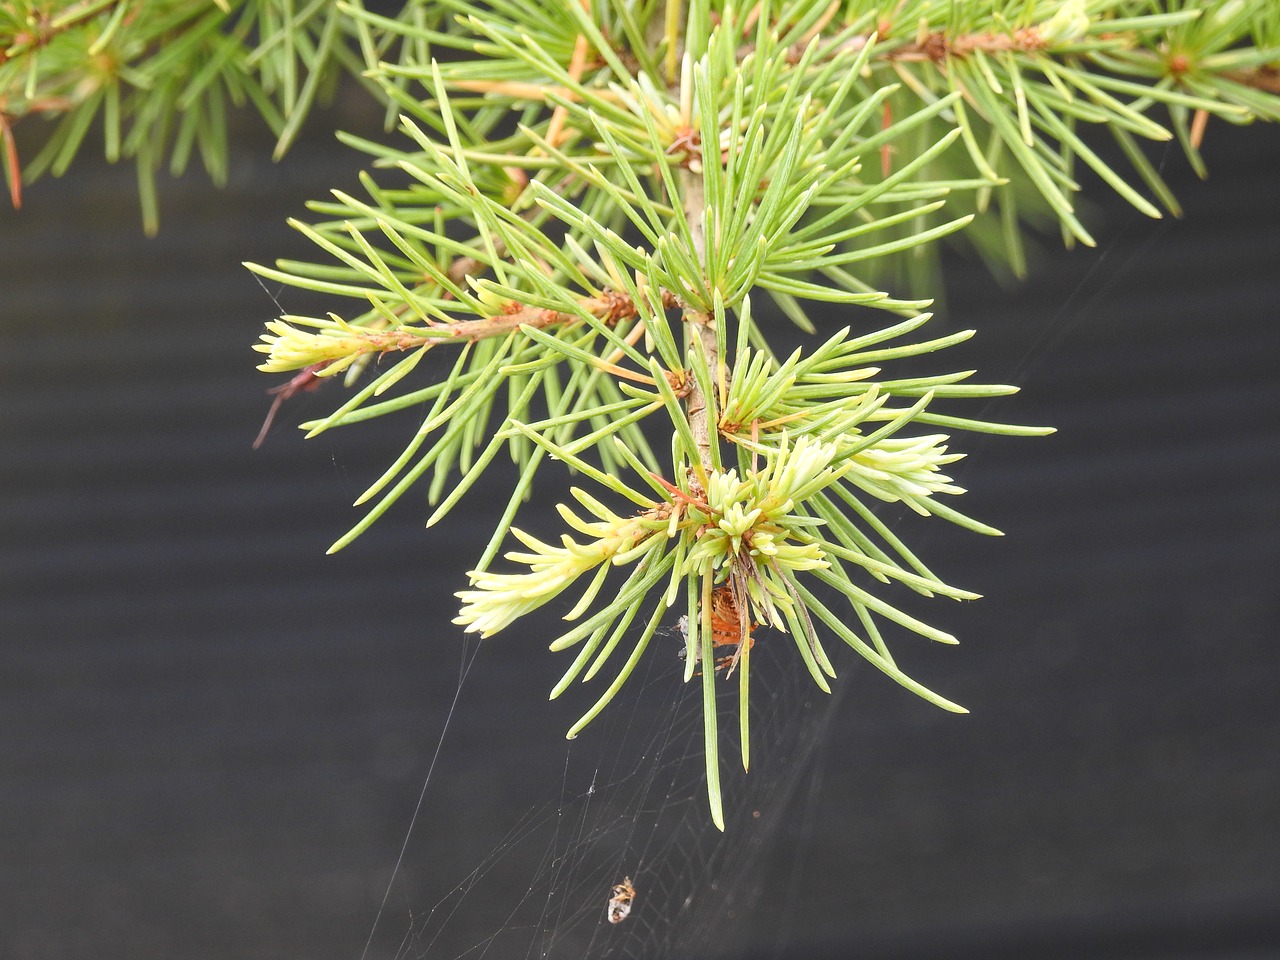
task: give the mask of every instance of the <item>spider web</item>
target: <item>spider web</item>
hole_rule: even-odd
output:
[[[375,926],[369,960],[510,960],[514,958],[705,958],[741,956],[759,925],[752,923],[764,884],[761,867],[785,824],[796,815],[791,799],[824,732],[832,699],[815,688],[788,636],[761,629],[752,653],[751,704],[752,770],[743,772],[736,743],[738,679],[718,679],[725,833],[711,824],[706,797],[700,681],[684,683],[677,637],[657,638],[637,671],[603,714],[566,748],[560,782],[551,795],[532,803],[470,871],[422,913],[407,874],[431,875],[431,842],[420,843],[395,879],[386,902],[404,905],[405,916],[390,908]],[[613,925],[606,916],[612,887],[628,878],[637,892],[629,916]]]

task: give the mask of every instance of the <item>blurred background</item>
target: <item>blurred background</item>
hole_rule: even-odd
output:
[[[28,188],[22,211],[0,210],[0,650],[0,955],[13,958],[356,958],[364,946],[456,692],[464,653],[452,595],[490,531],[485,506],[502,488],[501,476],[431,532],[414,497],[340,555],[323,552],[358,516],[349,503],[400,449],[415,424],[390,418],[303,443],[293,425],[333,408],[336,385],[287,405],[263,449],[249,448],[270,402],[250,346],[279,308],[303,313],[334,306],[261,286],[239,263],[309,256],[309,244],[284,223],[331,187],[353,188],[360,160],[324,130],[369,128],[353,106],[313,117],[310,134],[276,165],[267,138],[247,132],[221,193],[196,176],[164,184],[159,238],[143,238],[131,170],[82,161],[68,176]],[[961,439],[964,510],[1008,534],[993,540],[934,524],[904,530],[939,574],[986,597],[931,612],[962,641],[958,649],[899,642],[903,667],[974,713],[960,718],[929,707],[869,668],[846,670],[817,757],[759,869],[760,900],[751,918],[735,920],[743,957],[1280,957],[1280,662],[1276,654],[1280,441],[1280,130],[1212,125],[1206,141],[1211,180],[1196,181],[1174,146],[1162,166],[1187,211],[1184,221],[1151,222],[1094,189],[1096,250],[1047,249],[1026,285],[1003,290],[975,262],[951,261],[939,330],[975,326],[979,336],[938,363],[1025,388],[988,410],[997,419],[1057,426],[1051,439]],[[563,669],[536,624],[484,644],[469,675],[432,780],[415,869],[460,878],[487,853],[486,824],[509,821],[564,765],[563,731],[587,703],[547,704],[545,694]],[[393,929],[418,905],[399,892]],[[532,510],[550,511],[554,488]]]

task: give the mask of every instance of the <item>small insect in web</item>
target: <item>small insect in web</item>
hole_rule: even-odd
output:
[[[625,877],[623,881],[613,886],[611,892],[611,897],[608,903],[607,912],[608,921],[612,924],[619,924],[628,917],[631,911],[636,892],[629,877]]]

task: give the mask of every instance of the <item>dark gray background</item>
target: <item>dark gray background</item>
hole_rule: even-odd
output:
[[[407,503],[350,550],[327,559],[323,551],[357,514],[347,506],[413,429],[403,420],[302,443],[291,424],[329,409],[333,392],[298,400],[263,451],[248,448],[268,404],[249,347],[276,308],[239,262],[309,253],[283,221],[332,186],[352,187],[359,159],[317,132],[277,166],[260,136],[236,154],[230,188],[216,193],[197,175],[164,185],[159,239],[141,237],[130,171],[87,162],[65,178],[30,188],[22,212],[0,212],[0,399],[3,664],[0,683],[0,955],[16,958],[355,958],[362,948],[456,686],[461,647],[451,595],[488,532],[463,512],[425,533],[420,502]],[[907,670],[974,710],[963,719],[929,708],[869,668],[849,673],[818,767],[766,866],[753,941],[788,957],[1280,957],[1280,721],[1276,586],[1280,265],[1277,130],[1209,127],[1210,182],[1196,182],[1174,148],[1165,166],[1188,211],[1184,222],[1155,223],[1103,202],[1099,251],[1050,252],[1026,287],[1002,291],[975,265],[952,264],[946,327],[977,326],[979,338],[940,363],[1025,386],[992,414],[1060,428],[1053,439],[965,441],[963,509],[1007,531],[1000,541],[929,526],[924,549],[942,574],[986,595],[981,602],[933,611],[963,645],[898,644]],[[455,873],[475,864],[472,828],[520,808],[542,773],[564,760],[561,732],[582,705],[547,707],[545,693],[562,668],[538,637],[510,635],[482,649],[435,780],[432,856]],[[282,305],[305,313],[315,302],[286,291]]]

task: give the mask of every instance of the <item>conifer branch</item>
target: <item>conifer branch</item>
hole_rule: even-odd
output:
[[[343,72],[364,87],[397,131],[378,141],[342,136],[372,160],[358,194],[339,191],[310,205],[315,223],[290,222],[316,248],[315,259],[250,268],[276,281],[345,301],[347,312],[272,319],[259,345],[265,371],[293,374],[274,394],[266,428],[288,398],[341,375],[350,392],[328,416],[303,425],[309,436],[390,414],[417,418],[410,442],[358,500],[368,511],[330,550],[346,547],[412,488],[425,486],[433,524],[457,506],[500,452],[510,454],[519,475],[463,591],[458,624],[488,637],[587,578],[553,650],[578,650],[553,696],[614,666],[614,678],[569,733],[576,736],[621,690],[673,606],[684,615],[686,683],[701,672],[710,817],[723,829],[717,715],[721,679],[735,674],[742,767],[750,763],[749,702],[753,630],[787,634],[818,689],[829,692],[834,672],[823,641],[841,641],[904,687],[948,711],[964,709],[902,673],[889,650],[896,633],[953,643],[950,633],[907,614],[881,588],[895,583],[926,597],[972,600],[977,594],[942,580],[875,511],[886,502],[990,536],[1000,532],[950,505],[965,492],[946,474],[968,431],[1039,437],[1051,430],[965,416],[965,403],[1015,393],[1013,386],[972,382],[973,371],[897,373],[901,362],[943,354],[973,331],[925,337],[935,241],[968,243],[1000,274],[1025,272],[1024,234],[1053,226],[1068,244],[1094,242],[1076,207],[1084,167],[1149,217],[1179,208],[1142,143],[1177,140],[1196,171],[1211,119],[1280,121],[1280,14],[1236,0],[1200,4],[1094,0],[969,4],[945,0],[770,0],[740,10],[719,0],[680,3],[564,0],[534,5],[409,0],[392,16],[355,1],[295,7],[289,0],[76,1],[39,8],[0,3],[0,156],[14,207],[33,176],[63,173],[99,128],[105,157],[137,164],[145,228],[156,229],[156,171],[182,172],[196,154],[216,182],[228,173],[228,109],[250,105],[274,133],[278,157]],[[558,544],[535,539],[513,525],[539,471],[554,460],[579,476]],[[806,333],[817,334],[816,302],[840,311],[842,329],[777,358],[752,310],[766,297]],[[429,378],[420,359],[442,343],[456,346],[446,373]],[[30,117],[57,118],[24,167]],[[1128,165],[1107,160],[1093,131],[1112,135]],[[499,556],[510,536],[525,548]]]
[[[637,307],[628,296],[607,290],[595,296],[579,298],[574,312],[560,311],[509,301],[501,312],[471,320],[429,321],[425,329],[403,325],[387,331],[352,325],[333,315],[327,322],[298,317],[286,317],[268,324],[269,331],[253,349],[269,354],[268,360],[257,368],[265,372],[284,372],[322,364],[316,375],[331,376],[370,354],[402,352],[449,343],[471,343],[518,333],[523,327],[538,330],[581,323],[585,313],[608,325],[636,317]],[[317,332],[308,332],[299,326],[313,327]]]
[[[1160,213],[1076,131],[1087,125],[1111,128],[1148,188],[1172,209],[1172,197],[1135,142],[1179,136],[1193,158],[1207,117],[1270,116],[1265,93],[1241,94],[1243,72],[1270,69],[1269,59],[1213,61],[1206,53],[1242,31],[1238,19],[1219,30],[1192,10],[1142,11],[1130,17],[1088,0],[962,15],[942,0],[919,0],[910,10],[807,2],[755,6],[744,15],[711,4],[655,5],[647,23],[568,0],[535,22],[461,2],[463,32],[432,31],[431,40],[492,59],[370,64],[403,114],[409,147],[359,143],[381,164],[409,172],[414,186],[393,194],[368,181],[368,201],[342,196],[316,209],[332,219],[304,229],[337,263],[254,268],[276,279],[365,301],[373,307],[341,323],[356,342],[418,351],[377,377],[311,432],[431,404],[413,445],[366,494],[383,500],[334,547],[347,543],[427,470],[440,514],[455,505],[500,446],[511,450],[522,477],[465,591],[458,623],[487,637],[591,574],[552,649],[579,651],[553,696],[623,657],[605,691],[569,732],[576,737],[620,690],[670,606],[684,610],[686,682],[701,674],[711,821],[723,828],[716,681],[737,671],[742,766],[749,766],[749,653],[755,629],[788,632],[815,684],[826,692],[834,675],[822,635],[836,637],[912,692],[951,712],[964,709],[902,673],[890,653],[890,629],[952,644],[951,635],[904,612],[876,589],[895,582],[923,595],[969,600],[977,594],[943,581],[875,514],[874,503],[896,503],[989,536],[1000,532],[948,503],[965,492],[943,471],[958,459],[955,432],[1042,436],[1051,430],[984,421],[952,412],[949,404],[1015,392],[1007,385],[970,383],[971,371],[898,378],[881,369],[964,341],[970,330],[917,340],[926,301],[895,299],[858,273],[952,235],[969,237],[999,263],[1020,271],[1022,224],[1047,209],[1070,238],[1092,242],[1073,205],[1080,161],[1142,211]],[[841,332],[779,361],[752,316],[752,296],[769,296],[804,330],[817,330],[806,303],[818,301],[890,310],[906,319]],[[562,506],[561,517],[579,538],[544,543],[511,526],[518,501],[548,457],[632,507],[619,512],[581,486],[571,494],[590,516]],[[466,344],[448,380],[377,400],[410,371],[414,357],[445,336]],[[672,431],[670,461],[654,456],[638,426],[656,416]],[[1203,56],[1182,62],[1159,44],[1173,37],[1189,50],[1198,36]],[[450,492],[439,464],[474,456]],[[526,547],[501,558],[516,569],[491,569],[508,534]],[[414,29],[355,10],[362,22],[414,36]],[[821,600],[809,578],[836,589],[848,609]],[[515,133],[494,133],[504,109],[522,118]],[[485,426],[501,382],[513,401]],[[530,417],[530,398],[542,391],[547,410]],[[989,207],[999,209],[998,239],[990,241]],[[1174,133],[1150,115],[1166,106]],[[945,202],[961,214],[934,220]],[[678,308],[678,335],[665,320]]]

